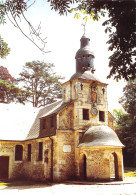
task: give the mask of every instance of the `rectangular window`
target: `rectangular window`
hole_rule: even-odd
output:
[[[89,109],[83,109],[83,120],[89,120]]]
[[[21,145],[16,145],[15,148],[15,161],[22,161],[23,157],[23,146]]]
[[[41,161],[43,160],[43,142],[39,142],[39,149],[38,160]]]
[[[54,118],[55,117],[51,116],[50,121],[50,127],[54,127]]]
[[[99,111],[99,121],[105,122],[105,112],[103,111]]]
[[[27,159],[29,161],[31,161],[31,144],[28,144],[28,148]]]
[[[46,119],[42,119],[42,129],[45,129],[46,127]]]

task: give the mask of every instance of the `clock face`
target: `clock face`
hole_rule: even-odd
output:
[[[91,110],[91,114],[95,116],[98,114],[98,110],[97,109],[93,107]]]

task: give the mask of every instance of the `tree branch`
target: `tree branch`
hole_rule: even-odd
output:
[[[14,21],[14,22],[12,21],[8,15],[7,13],[7,16],[9,20],[15,27],[19,29],[24,36],[35,45],[38,49],[44,53],[48,53],[51,51],[47,51],[43,50],[45,49],[45,44],[48,42],[45,42],[45,39],[47,39],[47,37],[43,39],[40,37],[40,33],[37,31],[40,29],[40,25],[39,25],[37,30],[33,27],[31,23],[27,20],[23,12],[22,11],[22,15],[24,19],[27,23],[30,29],[30,33],[31,35],[35,35],[36,36],[38,40],[40,40],[43,46],[43,48],[39,47],[35,42],[32,36],[32,38],[31,38],[25,33],[24,32],[18,23],[15,17],[12,13],[10,10],[10,12],[12,17]]]

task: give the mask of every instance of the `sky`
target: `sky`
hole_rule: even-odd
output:
[[[51,9],[50,4],[44,0],[40,0],[30,7],[28,11],[25,14],[28,20],[32,23],[36,29],[41,22],[41,36],[45,38],[47,42],[45,46],[46,53],[44,54],[32,43],[16,28],[7,20],[7,24],[0,26],[0,33],[2,37],[8,44],[11,49],[10,54],[4,59],[0,59],[0,66],[4,66],[8,69],[10,74],[14,77],[17,78],[22,70],[23,66],[27,62],[37,60],[52,63],[55,65],[55,70],[57,74],[65,77],[64,82],[70,79],[70,78],[75,72],[76,63],[75,62],[75,55],[77,51],[80,47],[80,39],[84,32],[83,23],[82,19],[75,19],[74,14],[69,14],[66,16],[60,16],[58,13]],[[108,35],[104,33],[104,28],[101,23],[106,20],[102,17],[99,22],[91,20],[88,21],[86,25],[86,33],[90,40],[90,50],[94,53],[95,57],[94,65],[96,70],[95,74],[103,81],[109,84],[108,87],[108,94],[109,110],[111,111],[115,108],[119,108],[122,106],[118,102],[118,98],[122,96],[122,91],[125,84],[124,80],[117,82],[112,79],[106,79],[106,77],[109,73],[110,69],[108,66],[108,58],[111,54],[106,43],[108,40]],[[28,28],[22,18],[19,23],[24,32],[29,33]]]

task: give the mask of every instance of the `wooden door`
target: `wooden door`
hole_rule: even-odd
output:
[[[9,169],[9,157],[7,156],[0,156],[0,179],[8,179]]]

